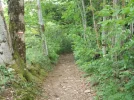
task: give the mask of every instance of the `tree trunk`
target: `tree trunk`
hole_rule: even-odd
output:
[[[134,30],[134,26],[132,22],[130,25],[131,36],[132,35],[133,35]]]
[[[103,58],[106,54],[106,49],[105,36],[106,33],[104,29],[103,28],[102,35],[102,50]],[[106,21],[106,17],[103,17],[103,21]],[[103,1],[104,4],[103,5],[105,6],[106,1],[104,0]]]
[[[112,40],[113,44],[112,42],[113,47],[118,46],[120,47],[121,45],[121,41],[119,39],[119,35],[123,34],[122,33],[118,34],[118,33],[114,35],[116,36],[113,36],[113,42]],[[115,52],[112,58],[113,58],[114,61],[117,61],[118,59],[117,55],[118,57],[118,52]],[[118,0],[113,0],[113,8],[116,9],[117,7]],[[117,15],[112,18],[114,19],[118,19],[118,15]]]
[[[98,30],[97,32],[97,27],[94,14],[94,10],[92,9],[93,21],[94,30],[96,34],[96,38],[97,40],[96,39],[97,43],[98,48],[100,48],[99,37]],[[90,0],[90,6],[93,8],[92,1],[93,0]]]
[[[38,16],[39,20],[39,24],[40,28],[39,26],[42,40],[42,44],[43,50],[45,55],[48,56],[48,49],[47,45],[46,38],[44,35],[45,30],[44,25],[42,14],[41,5],[40,0],[37,0]]]
[[[2,8],[2,4],[0,0],[0,64],[7,64],[11,63],[12,59],[12,48],[10,44],[11,44],[10,37],[8,33],[5,21]]]
[[[9,20],[9,33],[10,31],[13,46],[14,54],[13,52],[14,56],[14,59],[19,61],[21,60],[25,62],[26,62],[26,53],[25,55],[26,51],[25,47],[24,34],[25,29],[24,20],[24,0],[8,0],[8,11],[10,19]]]
[[[85,7],[84,0],[81,0],[82,7],[80,7],[81,11],[82,21],[84,32],[83,33],[83,37],[85,41],[86,38],[86,34],[85,36],[86,32],[87,26],[86,13]]]
[[[125,0],[122,0],[122,8],[126,7],[125,6]],[[125,18],[125,14],[123,14],[122,18],[124,19]]]

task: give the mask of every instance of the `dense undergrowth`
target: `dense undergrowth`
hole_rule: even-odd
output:
[[[80,68],[86,72],[85,76],[89,77],[96,94],[95,100],[133,100],[134,96],[134,46],[134,39],[132,30],[130,27],[134,21],[133,14],[134,16],[134,4],[133,0],[126,0],[125,5],[121,4],[124,2],[119,1],[114,7],[112,1],[106,0],[105,3],[100,0],[89,0],[93,2],[91,2],[84,0],[86,13],[84,16],[84,7],[82,7],[83,4],[79,0],[57,1],[50,0],[48,1],[41,1],[43,16],[45,23],[45,35],[47,42],[49,55],[46,57],[43,52],[42,45],[41,36],[37,23],[38,21],[37,15],[36,2],[32,1],[26,2],[25,10],[26,30],[26,34],[27,62],[27,66],[26,68],[16,65],[11,66],[7,68],[3,66],[0,71],[3,73],[0,76],[3,81],[0,81],[0,85],[5,86],[1,90],[7,87],[8,83],[13,83],[14,91],[14,95],[17,100],[34,100],[35,96],[40,94],[40,85],[47,74],[53,67],[52,66],[57,63],[59,55],[63,53],[68,53],[73,51],[76,63]],[[84,26],[84,17],[87,22]],[[105,49],[106,54],[101,50]],[[14,74],[14,78],[12,78]],[[2,79],[5,78],[5,80]]]
[[[85,31],[85,27],[83,26],[83,19],[81,20],[77,12],[81,12],[81,17],[83,12],[85,11],[78,10],[76,5],[81,6],[82,4],[78,1],[76,2],[70,1],[66,10],[63,14],[63,16],[64,20],[68,22],[72,21],[72,23],[70,23],[66,29],[69,35],[68,35],[72,41],[72,47],[74,54],[76,62],[80,68],[86,72],[85,76],[89,76],[93,87],[94,87],[96,94],[95,100],[133,100],[134,96],[134,54],[133,49],[134,42],[133,31],[131,27],[131,23],[133,23],[133,19],[132,15],[134,14],[133,1],[127,2],[119,1],[115,2],[115,0],[113,0],[115,4],[116,5],[111,5],[112,3],[107,0],[103,0],[106,2],[98,1],[94,1],[90,0],[90,1],[89,5],[86,0],[84,0],[86,8],[86,10],[87,22],[86,33]],[[103,7],[99,4],[97,3],[102,3]],[[94,19],[92,20],[87,18],[89,17]],[[126,4],[124,7],[122,3]],[[105,52],[104,54],[104,50],[105,48]],[[82,24],[81,26],[80,21]],[[83,17],[84,19],[84,14]],[[93,15],[92,17],[90,16]]]
[[[95,90],[97,94],[96,97],[97,100],[133,100],[134,96],[134,79],[133,74],[134,76],[133,61],[134,61],[133,56],[134,56],[132,51],[133,47],[132,45],[128,47],[128,43],[129,45],[130,41],[124,45],[124,50],[119,49],[116,51],[120,53],[117,53],[122,56],[120,57],[119,55],[119,60],[116,61],[112,59],[111,54],[113,54],[113,51],[109,52],[105,57],[102,57],[102,55],[96,59],[94,55],[100,52],[94,50],[93,48],[91,49],[88,48],[92,48],[86,44],[83,43],[85,42],[78,37],[78,41],[75,41],[74,46],[74,54],[76,61],[76,62],[80,67],[80,68],[86,72],[86,76],[90,76],[90,80],[92,84],[92,86],[95,86]],[[76,44],[79,42],[80,43],[81,40],[81,44]]]
[[[125,44],[121,47],[118,45],[112,48],[109,48],[108,53],[103,57],[102,52],[101,54],[101,49],[97,48],[95,37],[93,37],[93,32],[90,27],[86,35],[87,36],[87,40],[82,39],[81,36],[80,36],[76,34],[71,34],[70,36],[73,40],[72,46],[76,62],[80,68],[86,72],[86,75],[84,76],[89,76],[93,87],[95,88],[96,94],[96,100],[133,100],[134,96],[133,93],[134,95],[134,67],[133,69],[134,61],[134,54],[133,52],[134,38],[132,38],[124,43]],[[129,29],[127,29],[125,34],[128,35],[130,34],[128,30]],[[113,57],[114,54],[117,53],[117,59],[115,56]],[[121,31],[117,31],[118,35],[120,32]],[[107,42],[109,41],[108,39]]]
[[[48,72],[54,67],[58,60],[60,54],[72,52],[71,49],[70,40],[69,42],[65,42],[68,41],[66,34],[63,34],[62,26],[56,24],[52,22],[47,22],[45,26],[45,35],[47,39],[48,51],[48,56],[45,55],[42,47],[42,43],[41,36],[40,31],[38,28],[38,23],[37,25],[38,20],[37,15],[37,11],[34,5],[31,5],[31,2],[27,2],[25,8],[26,13],[25,17],[26,25],[25,37],[26,47],[26,66],[25,64],[22,60],[22,62],[15,62],[15,64],[8,66],[6,65],[0,66],[0,78],[1,76],[0,83],[0,93],[1,97],[0,98],[2,100],[6,100],[4,99],[13,97],[14,99],[15,100],[35,100],[36,96],[41,94],[41,87],[42,83],[44,80],[45,76],[47,76]],[[6,19],[8,23],[8,17],[5,12]],[[7,95],[7,91],[9,91],[9,95]],[[34,4],[36,4],[35,1]],[[32,12],[31,10],[32,8]]]

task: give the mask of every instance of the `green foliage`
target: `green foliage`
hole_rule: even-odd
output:
[[[83,70],[85,71],[87,76],[91,76],[91,80],[92,86],[95,86],[96,94],[96,100],[133,100],[134,96],[134,76],[133,78],[134,72],[134,67],[133,69],[134,61],[134,54],[133,50],[134,40],[133,35],[130,30],[129,26],[133,21],[133,16],[134,12],[133,5],[133,0],[130,0],[130,2],[125,2],[125,7],[121,7],[123,6],[120,0],[117,5],[113,7],[112,2],[108,0],[106,0],[106,5],[100,0],[92,0],[92,8],[90,5],[88,0],[84,0],[85,4],[86,15],[87,23],[86,33],[84,35],[83,20],[81,15],[84,13],[80,10],[83,10],[81,2],[77,0],[73,1],[74,0],[64,1],[54,1],[50,0],[48,1],[42,1],[43,15],[46,22],[45,28],[46,30],[44,34],[47,40],[49,54],[48,58],[43,55],[41,47],[41,39],[40,35],[38,31],[35,27],[37,28],[36,22],[37,17],[32,11],[36,12],[37,10],[27,11],[27,15],[31,11],[32,18],[28,16],[26,18],[28,19],[27,22],[29,21],[32,22],[32,28],[29,23],[27,26],[26,36],[27,52],[27,60],[31,63],[36,63],[40,65],[51,63],[56,63],[58,59],[59,54],[63,53],[67,53],[73,51],[77,65]],[[29,70],[32,74],[36,75],[36,69],[30,67]],[[105,57],[101,51],[105,44],[107,55],[106,53]],[[27,74],[30,72],[26,72],[27,79],[32,80],[31,74]],[[106,21],[102,21],[102,17],[106,17]],[[105,36],[101,35],[103,30],[105,32]],[[94,19],[93,16],[91,10],[94,12]],[[85,35],[85,38],[82,36]],[[94,25],[96,22],[96,26]],[[96,42],[99,41],[99,43]]]
[[[37,11],[36,6],[35,8],[36,2],[34,1],[26,1],[25,4],[25,15],[26,29],[25,33],[26,51],[26,55],[27,65],[25,69],[22,65],[21,67],[22,62],[19,62],[19,64],[15,64],[10,67],[13,68],[15,73],[15,81],[13,82],[11,87],[15,88],[14,89],[14,99],[19,100],[33,100],[35,99],[37,95],[39,95],[41,91],[40,86],[41,85],[44,78],[47,74],[52,68],[52,64],[53,64],[57,63],[58,57],[59,57],[58,52],[61,48],[62,34],[61,26],[57,25],[51,21],[48,22],[45,27],[46,30],[44,34],[46,36],[47,40],[49,54],[48,57],[44,55],[44,51],[42,47],[42,41],[41,39],[45,37],[41,37],[39,30],[38,23]],[[0,75],[1,79],[0,81],[0,85],[7,85],[11,80],[9,79],[13,76],[11,75],[10,74],[10,69],[5,68],[7,67],[3,67],[1,68],[0,69]]]
[[[12,84],[15,80],[14,77],[15,79],[14,70],[14,69],[7,67],[4,65],[0,65],[0,98],[1,100],[5,100],[5,94],[4,96],[5,91],[6,91],[10,88]]]
[[[42,0],[41,3],[43,13],[43,17],[45,21],[45,31],[44,36],[46,37],[41,37],[39,30],[37,14],[36,3],[35,1],[25,1],[25,14],[26,30],[25,34],[26,38],[26,48],[27,62],[28,66],[25,70],[17,65],[11,67],[15,69],[15,70],[21,80],[18,80],[14,86],[17,90],[15,91],[17,100],[33,100],[38,93],[38,88],[37,84],[39,84],[43,78],[51,68],[51,64],[55,64],[58,60],[59,54],[65,53],[69,53],[73,51],[77,65],[83,70],[85,71],[87,76],[91,76],[91,82],[95,89],[97,93],[96,100],[133,100],[134,96],[134,60],[134,39],[133,34],[130,29],[130,24],[134,22],[134,6],[133,8],[134,3],[133,0],[127,0],[125,3],[125,7],[122,7],[123,5],[121,1],[117,0],[118,1],[117,5],[113,8],[113,2],[109,0],[106,0],[106,5],[104,5],[103,0],[92,0],[92,8],[90,5],[89,0],[84,0],[85,4],[86,15],[87,23],[87,27],[84,35],[83,21],[82,14],[83,14],[81,1],[77,0],[51,0],[45,1]],[[5,80],[0,81],[0,84],[7,84],[10,76],[8,70],[4,66],[0,70],[2,79],[4,78]],[[44,51],[42,47],[42,38],[46,38],[49,54],[47,58],[44,54]],[[107,54],[103,56],[102,49],[105,45]],[[103,30],[106,36],[101,35]],[[106,21],[102,21],[105,16]],[[92,14],[94,11],[94,19]],[[97,41],[99,41],[99,47],[97,42]],[[85,35],[85,38],[82,36]],[[94,25],[96,22],[96,26]]]
[[[65,23],[61,21],[63,21],[62,18],[62,12],[66,9],[64,3],[62,3],[59,1],[60,2],[56,1],[50,0],[48,1],[42,1],[42,8],[44,13],[43,14],[44,17],[46,21],[49,21],[57,23]]]
[[[67,37],[63,37],[61,42],[61,46],[60,44],[61,48],[59,52],[59,54],[70,53],[72,52],[72,46],[71,48],[72,43],[69,37],[65,36]]]
[[[102,56],[102,45],[98,48],[96,41],[96,35],[93,30],[94,30],[94,27],[87,28],[86,35],[86,39],[82,38],[83,33],[83,29],[79,19],[73,19],[73,15],[74,16],[78,16],[80,12],[76,14],[72,13],[72,8],[74,8],[75,4],[71,6],[71,2],[68,2],[69,6],[67,6],[67,11],[63,12],[63,16],[62,18],[68,22],[69,22],[71,18],[72,21],[70,22],[74,22],[74,24],[70,23],[65,25],[66,29],[68,33],[69,39],[71,39],[72,43],[71,43],[75,58],[76,62],[79,66],[80,68],[86,72],[86,76],[91,76],[91,80],[93,87],[94,85],[97,92],[96,100],[101,100],[132,100],[134,97],[133,93],[134,91],[134,82],[133,78],[134,70],[133,66],[134,64],[134,59],[133,44],[134,39],[132,34],[126,25],[132,23],[133,21],[132,15],[133,11],[133,1],[129,2],[125,7],[121,9],[121,6],[113,7],[113,5],[107,5],[102,9],[102,7],[99,2],[92,1],[95,9],[91,8],[86,5],[87,9],[87,13],[88,15],[88,10],[93,9],[95,14],[95,20],[98,21],[98,34],[101,36],[101,32],[105,30],[105,37],[102,38],[105,40],[107,53],[105,57]],[[103,17],[107,17],[106,21],[102,21],[101,18]],[[92,25],[92,21],[88,20],[88,25]],[[98,37],[98,38],[101,44],[102,40],[101,39],[102,37]],[[116,38],[114,45],[113,43],[113,38]],[[108,1],[107,0],[108,4],[112,2]],[[125,15],[126,13],[125,18],[121,17]],[[78,25],[75,24],[77,23]]]
[[[14,90],[14,99],[21,100],[33,100],[36,96],[37,95],[41,92],[40,89],[40,84],[41,86],[43,79],[44,81],[44,78],[47,74],[48,73],[48,69],[44,68],[44,66],[40,66],[40,64],[27,65],[27,68],[23,69],[22,70],[21,66],[17,67],[19,66],[15,64],[15,65],[10,66],[14,69],[15,73],[13,74],[15,75],[15,79],[12,83],[12,86]],[[48,64],[49,68],[51,67]]]
[[[11,85],[11,83],[14,79],[13,70],[12,68],[7,68],[6,66],[2,65],[0,65],[0,92],[3,91],[2,89],[6,88],[8,85]],[[2,88],[3,86],[4,88]]]
[[[13,84],[15,89],[14,96],[15,99],[18,100],[32,100],[36,98],[36,94],[37,96],[40,92],[40,89],[38,85],[37,86],[37,82],[36,84],[32,82],[27,82],[20,80],[19,81]]]

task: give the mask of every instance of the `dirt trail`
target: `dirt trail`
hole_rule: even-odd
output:
[[[86,82],[84,78],[81,76],[83,75],[81,71],[80,72],[75,64],[74,59],[72,54],[67,54],[65,55],[61,55],[59,62],[56,66],[52,72],[50,72],[44,83],[43,89],[44,91],[42,95],[43,97],[38,98],[38,100],[93,100],[93,95],[91,90],[90,89],[90,84]]]

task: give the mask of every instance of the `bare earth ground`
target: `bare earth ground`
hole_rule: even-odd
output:
[[[44,83],[43,87],[43,91],[44,91],[41,97],[37,97],[39,98],[36,100],[93,100],[93,96],[94,94],[92,90],[90,88],[90,84],[86,82],[84,78],[82,77],[83,73],[82,72],[78,70],[78,68],[75,64],[74,59],[72,54],[68,54],[64,55],[61,55],[59,62],[56,66],[52,72],[50,72]]]

